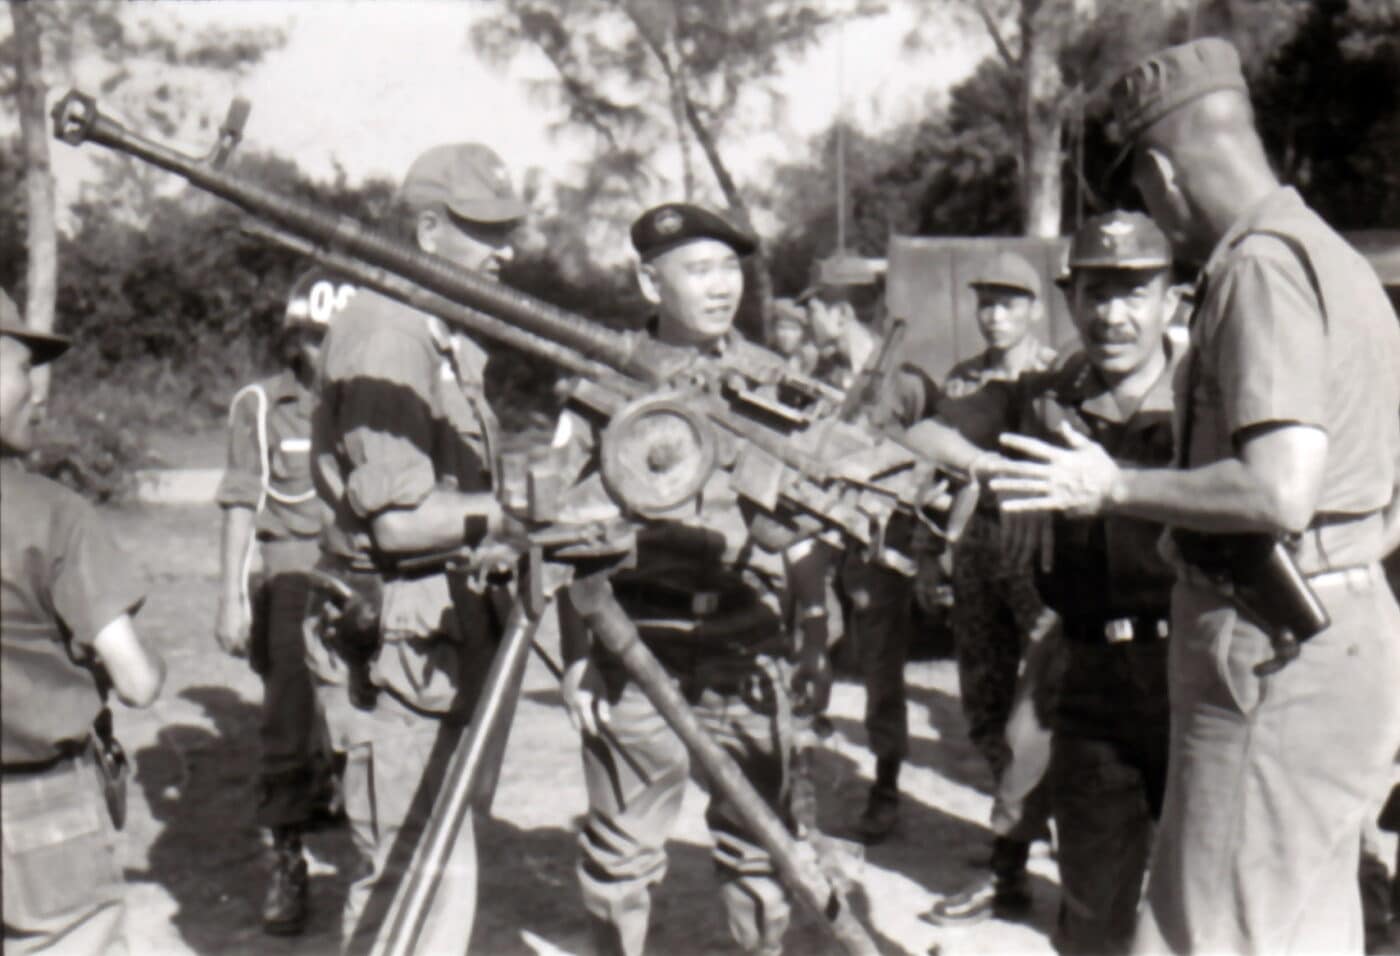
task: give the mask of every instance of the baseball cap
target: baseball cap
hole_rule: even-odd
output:
[[[1108,91],[1119,138],[1129,146],[1154,124],[1175,110],[1209,93],[1224,90],[1234,90],[1247,95],[1247,88],[1242,72],[1238,52],[1229,41],[1216,37],[1206,37],[1158,51],[1140,60],[1117,79]]]
[[[1171,267],[1172,259],[1169,243],[1165,235],[1150,217],[1138,212],[1115,210],[1087,220],[1071,238],[1067,263],[1069,268],[1160,269]]]
[[[283,329],[310,328],[325,331],[338,313],[344,309],[357,289],[352,283],[316,265],[302,274],[295,281],[289,293],[283,320]]]
[[[39,366],[52,361],[64,353],[71,346],[71,339],[65,336],[57,335],[31,330],[22,320],[14,302],[4,290],[0,290],[0,336],[8,336],[23,342],[30,349],[32,366]]]
[[[732,225],[719,214],[700,206],[686,203],[666,203],[648,209],[632,223],[630,230],[632,244],[644,262],[684,244],[699,239],[708,238],[727,244],[741,257],[753,252],[757,246],[757,240],[746,232]]]
[[[487,146],[477,143],[459,143],[435,146],[419,156],[411,166],[399,191],[399,200],[415,211],[442,206],[455,216],[472,222],[490,224],[509,222],[523,218],[529,208],[514,192],[507,169],[498,155]]]
[[[1011,289],[1024,292],[1034,297],[1041,296],[1041,274],[1022,256],[1010,251],[1002,251],[982,262],[968,285],[973,288],[986,287]]]

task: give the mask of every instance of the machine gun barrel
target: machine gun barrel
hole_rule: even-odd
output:
[[[608,383],[631,398],[646,387],[621,375],[608,365],[580,354],[569,347],[442,296],[394,273],[333,249],[321,246],[283,229],[253,221],[244,225],[244,230],[250,234],[277,244],[299,255],[314,259],[336,274],[442,319],[451,324],[501,344],[544,359],[573,374]]]
[[[90,141],[128,154],[187,179],[190,183],[294,234],[404,276],[428,289],[562,344],[646,383],[658,383],[683,359],[679,351],[668,364],[657,349],[638,334],[609,329],[483,277],[370,228],[348,216],[327,211],[311,203],[286,196],[223,171],[218,165],[188,156],[134,133],[99,111],[94,98],[72,90],[57,103],[52,112],[56,137],[74,146]],[[246,113],[246,106],[231,112],[231,117]]]

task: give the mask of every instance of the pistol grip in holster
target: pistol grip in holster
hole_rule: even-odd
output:
[[[130,772],[130,765],[124,749],[114,736],[110,710],[104,708],[95,720],[90,737],[90,745],[99,774],[105,802],[114,827],[119,830],[123,829],[127,816],[127,789]]]
[[[1275,656],[1256,665],[1254,671],[1259,677],[1275,673],[1299,656],[1301,644],[1330,626],[1330,618],[1293,558],[1286,539],[1260,534],[1209,536],[1177,532],[1176,544],[1183,557],[1212,579],[1221,582],[1222,590],[1239,610],[1260,625],[1268,634]]]

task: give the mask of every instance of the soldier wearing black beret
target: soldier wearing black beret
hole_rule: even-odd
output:
[[[612,578],[616,595],[649,648],[686,690],[699,720],[779,813],[789,771],[777,715],[756,698],[818,712],[824,708],[831,680],[826,657],[826,559],[823,547],[809,538],[776,552],[752,533],[724,470],[716,470],[696,502],[646,522],[639,531],[636,564]],[[689,766],[688,751],[614,656],[591,642],[567,599],[561,603],[561,631],[569,660],[562,693],[572,720],[582,732],[589,808],[580,837],[579,877],[598,953],[639,956],[646,946],[652,889],[666,873],[665,845],[682,803]],[[656,311],[647,328],[661,341],[724,356],[755,348],[732,330],[744,285],[741,258],[754,250],[756,240],[715,213],[690,204],[667,203],[644,212],[631,227],[641,290]],[[705,815],[715,840],[714,857],[730,929],[744,953],[778,953],[790,919],[790,902],[766,850],[722,797],[714,795]],[[567,409],[556,433],[555,445],[577,455],[597,455],[598,436],[587,416]]]

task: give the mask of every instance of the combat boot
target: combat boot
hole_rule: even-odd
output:
[[[857,829],[863,842],[870,844],[878,844],[888,837],[897,825],[899,803],[898,776],[902,761],[895,759],[883,758],[877,761],[876,778],[869,792],[866,806],[857,824]]]
[[[308,865],[303,855],[300,832],[296,828],[278,827],[273,830],[272,863],[270,877],[262,909],[263,929],[266,934],[281,936],[299,935],[304,928],[308,906]]]

